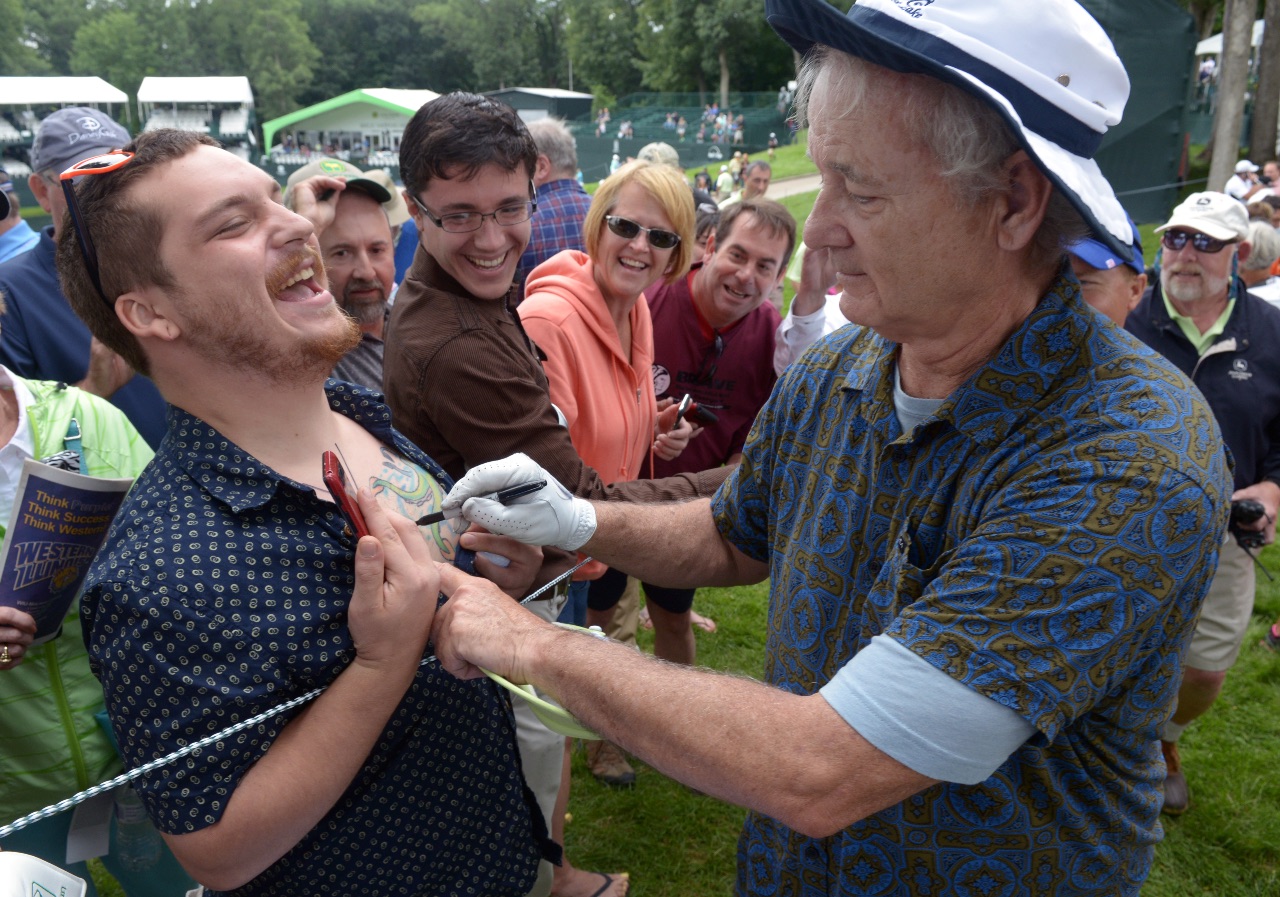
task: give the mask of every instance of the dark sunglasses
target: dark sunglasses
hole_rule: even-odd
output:
[[[1190,241],[1194,249],[1198,252],[1212,254],[1222,251],[1226,246],[1236,242],[1219,240],[1199,232],[1192,233],[1180,230],[1166,230],[1161,237],[1162,246],[1171,251],[1180,251]]]
[[[724,352],[724,341],[721,335],[717,332],[714,337],[713,343],[705,355],[699,372],[694,383],[701,385],[712,382],[718,366],[718,362]]]
[[[84,176],[105,174],[119,169],[134,159],[134,153],[120,150],[110,152],[85,159],[65,170],[59,177],[78,242],[90,279],[105,303],[109,306],[115,305],[106,295],[101,283],[97,253],[87,226],[83,220],[74,189],[73,179]]]
[[[644,232],[651,247],[660,250],[674,249],[680,242],[682,238],[676,233],[660,229],[648,228],[628,219],[617,216],[607,216],[605,220],[610,230],[618,236],[626,240],[633,240],[640,232]]]

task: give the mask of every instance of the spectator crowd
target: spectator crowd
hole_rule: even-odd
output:
[[[823,0],[767,0],[769,23],[804,60],[778,106],[804,124],[822,186],[807,222],[770,197],[774,166],[745,152],[744,116],[709,102],[700,116],[666,113],[663,140],[618,156],[592,193],[583,187],[573,129],[555,117],[528,124],[499,100],[456,91],[421,106],[401,136],[398,175],[313,151],[284,185],[203,135],[160,128],[134,137],[102,111],[76,106],[48,115],[33,141],[29,187],[53,225],[31,230],[6,174],[0,182],[0,524],[24,501],[24,464],[133,483],[55,634],[39,638],[34,615],[0,595],[0,826],[201,740],[207,743],[77,809],[41,816],[0,839],[0,850],[91,880],[85,861],[98,856],[128,895],[458,894],[623,897],[633,886],[626,872],[575,867],[564,843],[577,734],[591,775],[612,787],[636,787],[636,759],[701,793],[745,807],[735,885],[739,895],[1139,894],[1162,834],[1160,815],[1192,811],[1203,771],[1182,761],[1181,740],[1214,705],[1245,644],[1256,588],[1256,551],[1275,539],[1280,482],[1280,163],[1240,161],[1229,183],[1180,201],[1147,247],[1090,153],[1121,120],[1130,82],[1107,34],[1075,0],[862,0],[845,14]],[[762,682],[698,667],[698,644],[717,624],[696,609],[699,588],[769,582]],[[722,165],[685,172],[679,148],[690,142],[738,147]],[[630,141],[635,127],[602,107],[585,131]],[[653,657],[635,648],[639,628],[653,629]],[[1280,650],[1280,619],[1262,644]]]

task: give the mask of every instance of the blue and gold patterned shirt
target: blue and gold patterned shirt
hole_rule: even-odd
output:
[[[905,438],[891,399],[897,347],[864,328],[851,327],[827,337],[786,372],[754,426],[742,465],[712,502],[720,532],[747,555],[770,564],[771,596],[766,673],[768,682],[797,694],[813,694],[876,635],[883,633],[954,679],[1019,713],[1037,732],[982,784],[934,786],[827,839],[809,839],[760,814],[749,815],[739,847],[739,893],[782,895],[1136,895],[1161,836],[1159,728],[1171,712],[1181,672],[1181,655],[1216,563],[1231,490],[1229,466],[1214,418],[1196,389],[1171,365],[1083,305],[1075,281],[1064,273],[1000,352]]]
[[[166,438],[126,500],[88,579],[81,606],[86,641],[126,764],[132,768],[332,681],[355,656],[346,611],[353,588],[354,537],[334,505],[256,461],[199,419],[171,407]],[[539,852],[533,832],[536,809],[525,796],[509,705],[489,680],[459,681],[434,662],[422,667],[356,779],[322,821],[280,860],[235,895],[442,894],[524,895],[533,884]],[[218,822],[247,769],[267,751],[295,710],[152,772],[136,784],[157,827],[169,833],[193,832]],[[330,380],[330,404],[446,484],[448,475],[391,427],[390,413],[372,391]]]

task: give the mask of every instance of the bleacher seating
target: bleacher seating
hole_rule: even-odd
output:
[[[209,113],[203,110],[177,109],[179,110],[156,108],[152,113],[144,127],[144,131],[151,131],[163,128],[171,128],[202,133],[209,133]]]
[[[361,163],[361,167],[365,170],[369,170],[379,168],[391,168],[398,167],[399,163],[399,156],[398,152],[383,151],[371,152],[366,159]]]
[[[237,109],[226,109],[221,114],[219,122],[219,134],[223,137],[244,137],[248,131],[249,111],[246,107]]]
[[[11,179],[16,181],[23,180],[29,177],[32,172],[29,165],[19,160],[7,157],[0,159],[0,165],[9,175]]]
[[[23,135],[6,119],[0,117],[0,143],[18,143],[23,141]]]

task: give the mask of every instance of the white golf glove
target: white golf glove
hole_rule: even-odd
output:
[[[596,529],[595,511],[590,502],[577,498],[527,455],[519,453],[506,458],[476,466],[457,482],[444,501],[443,510],[461,507],[465,518],[492,532],[509,536],[525,543],[539,546],[550,545],[573,552],[590,540]],[[535,481],[545,481],[546,485],[534,493],[514,499],[505,505],[492,497],[500,491]]]

